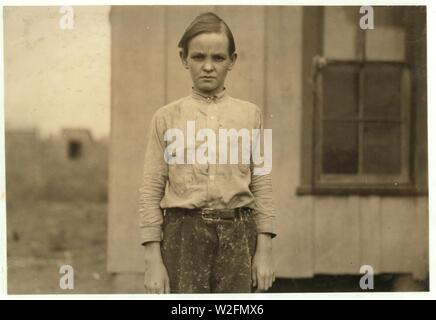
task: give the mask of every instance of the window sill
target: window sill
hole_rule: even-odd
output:
[[[391,186],[386,186],[386,187],[378,185],[371,186],[370,184],[366,186],[301,186],[297,187],[296,191],[296,195],[299,196],[311,195],[318,196],[348,196],[352,195],[367,196],[373,195],[386,196],[428,196],[428,191],[427,189],[412,187],[414,186],[401,186],[394,188]]]

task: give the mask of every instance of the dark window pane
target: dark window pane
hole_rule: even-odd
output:
[[[387,119],[385,118],[399,119],[401,114],[401,87],[402,69],[400,66],[381,64],[374,64],[365,66],[364,77],[364,117],[378,118]]]
[[[77,159],[81,156],[82,146],[80,141],[77,141],[73,140],[68,142],[68,155],[69,159]]]
[[[363,148],[363,173],[376,174],[397,174],[401,172],[401,133],[399,124],[373,123],[368,123],[364,125]]]
[[[329,121],[323,121],[323,127],[322,162],[322,169],[323,173],[338,174],[354,174],[358,172],[358,146],[357,123],[348,123]]]
[[[333,65],[325,67],[323,71],[323,92],[324,96],[323,103],[323,113],[324,117],[345,118],[356,117],[358,112],[358,67],[354,65]]]

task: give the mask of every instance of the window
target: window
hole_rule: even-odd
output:
[[[409,167],[410,91],[410,79],[407,67],[403,63],[331,61],[321,65],[317,63],[315,75],[316,90],[315,109],[315,141],[316,147],[315,170],[318,183],[354,184],[383,183],[392,183],[396,184],[409,182]]]
[[[74,140],[70,140],[68,143],[68,158],[73,160],[78,159],[80,158],[82,151],[82,145],[80,141]]]
[[[375,7],[375,15],[380,30],[361,30],[352,21],[358,21],[359,8],[352,7],[305,8],[303,37],[306,44],[303,50],[303,115],[302,182],[296,193],[304,194],[410,194],[426,190],[426,160],[422,153],[422,148],[426,148],[426,133],[416,128],[426,124],[426,103],[420,95],[426,95],[422,85],[424,76],[417,71],[425,62],[425,37],[417,40],[417,29],[425,27],[425,23],[419,23],[426,11],[414,9],[410,12],[386,7]],[[411,25],[409,37],[415,41],[407,41],[406,27]]]

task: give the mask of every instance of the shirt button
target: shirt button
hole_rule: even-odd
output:
[[[210,180],[214,180],[215,178],[215,176],[213,175],[211,175],[209,176]]]
[[[210,116],[210,119],[213,120],[214,118],[214,116]]]

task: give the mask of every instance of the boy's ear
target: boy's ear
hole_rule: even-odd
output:
[[[237,54],[235,51],[231,56],[230,58],[231,62],[228,67],[229,72],[231,70],[232,70],[233,67],[236,62],[237,58]]]
[[[179,50],[179,56],[183,65],[186,69],[189,69],[189,66],[188,66],[186,58],[183,55],[183,50]]]

